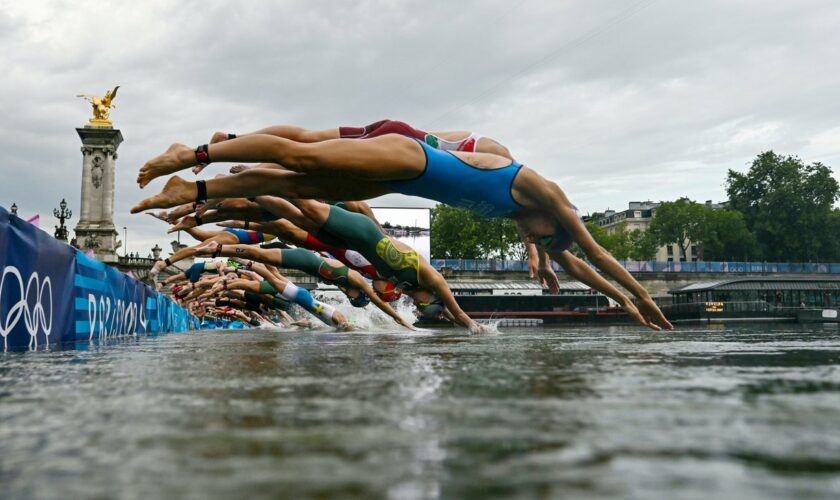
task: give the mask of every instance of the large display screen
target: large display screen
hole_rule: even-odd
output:
[[[405,243],[419,252],[426,260],[430,260],[430,208],[382,208],[372,207],[373,212],[380,224],[389,235]]]

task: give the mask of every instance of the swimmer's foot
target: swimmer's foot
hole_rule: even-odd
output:
[[[231,134],[226,133],[224,132],[216,131],[212,136],[210,142],[210,144],[219,143],[217,142],[222,142],[229,139]]]
[[[156,213],[154,212],[147,212],[147,215],[149,215],[157,219],[165,222],[170,223],[168,216],[168,212],[165,210]]]
[[[241,164],[237,165],[233,165],[229,170],[231,174],[235,174],[254,168],[254,166],[250,166]]]
[[[141,188],[145,187],[149,182],[158,177],[179,171],[192,166],[196,165],[195,151],[187,146],[182,144],[173,144],[162,154],[148,161],[141,167],[137,178],[137,182]]]
[[[131,209],[132,214],[155,208],[170,208],[196,199],[197,193],[197,187],[195,183],[189,182],[177,176],[174,176],[169,179],[160,193],[145,199]]]
[[[176,221],[185,216],[193,213],[199,204],[193,202],[187,204],[181,205],[172,209],[168,211],[168,222],[173,225]]]
[[[220,245],[215,241],[208,241],[201,244],[194,248],[196,255],[206,255],[215,253],[218,246]]]
[[[157,260],[149,272],[150,276],[156,276],[161,271],[167,267],[166,263],[162,260]]]
[[[235,135],[222,132],[216,132],[211,136],[210,144],[212,144],[225,141],[235,137]],[[200,173],[207,165],[197,165],[192,168],[192,173],[196,174]]]
[[[191,216],[186,216],[181,219],[174,225],[167,230],[168,235],[169,234],[188,229],[198,227],[199,221],[195,217]]]

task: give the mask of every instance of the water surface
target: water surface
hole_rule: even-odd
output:
[[[757,325],[732,327],[685,327],[663,335],[631,327],[510,328],[489,336],[470,336],[457,329],[414,334],[247,331],[213,331],[108,342],[88,350],[0,354],[0,496],[11,498],[171,498],[358,497],[363,498],[570,497],[581,498],[836,498],[840,492],[840,341],[837,326]]]

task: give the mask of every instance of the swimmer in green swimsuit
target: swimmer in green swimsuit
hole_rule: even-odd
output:
[[[305,217],[301,222],[312,233],[324,241],[331,240],[336,244],[357,251],[374,266],[380,275],[386,278],[411,297],[423,317],[435,317],[442,315],[454,322],[479,333],[483,328],[463,312],[455,299],[442,275],[429,264],[416,250],[384,233],[371,219],[361,214],[347,211],[340,207],[312,200],[291,200]],[[441,303],[446,308],[432,309],[425,309],[422,304]]]
[[[196,250],[198,254],[210,254],[247,259],[286,268],[299,270],[316,277],[327,283],[336,285],[348,298],[354,306],[364,306],[368,299],[375,304],[378,308],[391,317],[399,324],[409,329],[414,330],[388,303],[379,298],[370,285],[360,274],[336,260],[324,258],[313,252],[305,249],[264,249],[249,245],[221,245],[211,242],[199,246]],[[263,286],[269,286],[264,280]]]

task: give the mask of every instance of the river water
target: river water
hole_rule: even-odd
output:
[[[837,326],[754,325],[721,327],[695,326],[659,334],[632,327],[510,328],[496,334],[471,337],[461,330],[424,331],[417,334],[248,331],[212,331],[108,342],[80,350],[0,354],[0,498],[262,498],[266,497],[453,498],[484,497],[554,498],[837,498],[840,493],[840,337]]]

